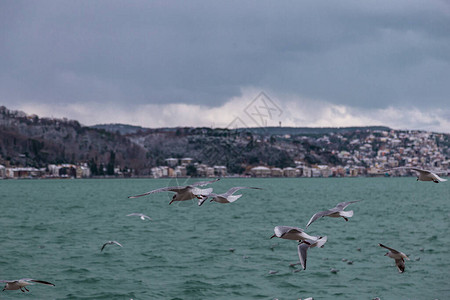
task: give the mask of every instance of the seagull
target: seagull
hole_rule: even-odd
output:
[[[377,244],[381,247],[385,248],[389,250],[389,252],[388,252],[384,255],[394,259],[397,267],[400,273],[403,273],[405,269],[405,265],[404,258],[408,259],[406,260],[410,260],[407,256],[407,255],[401,252],[394,249],[381,244]]]
[[[417,168],[409,168],[411,169],[419,173],[419,174],[417,177],[417,181],[432,181],[436,183],[448,181],[446,180],[448,179],[444,179],[438,176],[437,174],[430,171]]]
[[[200,206],[206,201],[208,197],[212,197],[211,201],[210,202],[214,201],[220,203],[231,203],[235,201],[241,197],[243,195],[232,195],[237,191],[243,189],[260,189],[262,188],[254,187],[231,187],[226,193],[218,194],[214,193],[210,193],[206,198],[200,199],[199,200],[198,205]]]
[[[285,226],[277,226],[273,229],[275,234],[271,236],[271,238],[276,237],[284,239],[294,240],[301,241],[307,240],[316,241],[320,238],[319,237],[311,236],[304,232],[303,229],[297,227]]]
[[[221,179],[213,179],[215,180],[198,182],[185,186],[175,186],[162,188],[150,191],[143,194],[138,195],[134,196],[130,196],[127,198],[136,198],[156,193],[167,191],[176,192],[169,204],[175,201],[184,201],[196,198],[201,199],[205,197],[211,193],[213,189],[212,188],[204,189],[195,188],[198,186],[205,186]]]
[[[104,249],[106,245],[111,245],[115,244],[121,247],[123,247],[119,242],[115,241],[109,241],[105,243],[104,243],[102,247],[101,246],[101,251],[103,251],[103,249]]]
[[[318,247],[322,248],[326,242],[327,241],[327,237],[325,235],[324,237],[320,237],[319,239],[314,241],[312,240],[305,240],[299,243],[298,246],[298,253],[301,265],[302,265],[304,271],[306,268],[307,250],[314,247]]]
[[[306,226],[306,228],[317,219],[325,216],[337,218],[338,217],[342,217],[347,221],[349,220],[347,219],[353,216],[353,212],[352,210],[348,211],[344,211],[344,210],[348,205],[352,203],[358,202],[361,200],[357,200],[355,201],[351,201],[338,203],[334,208],[324,211],[319,212],[313,215]]]
[[[49,282],[27,278],[22,278],[24,279],[14,280],[0,280],[0,282],[5,283],[7,283],[6,284],[2,291],[9,290],[19,290],[19,288],[22,292],[29,291],[26,287],[27,285],[31,285],[34,283],[39,283],[51,286],[55,286],[55,285]]]
[[[331,268],[330,271],[331,273],[336,274],[340,271],[339,270],[334,268]]]
[[[436,183],[448,181],[447,180],[440,177],[434,172],[428,170],[424,170],[419,168],[411,167],[397,167],[399,168],[395,168],[386,170],[386,172],[397,169],[409,169],[418,172],[417,181],[432,181]],[[447,173],[445,172],[437,172],[440,173]]]
[[[152,220],[150,217],[141,213],[132,213],[127,215],[128,216],[139,216],[141,220],[147,220],[145,219]]]

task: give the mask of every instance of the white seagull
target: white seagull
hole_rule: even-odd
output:
[[[27,278],[22,278],[24,279],[14,280],[0,280],[0,282],[5,283],[7,283],[6,284],[2,291],[9,290],[19,290],[19,288],[22,292],[29,291],[26,287],[26,286],[31,285],[34,283],[39,283],[51,286],[55,286],[55,285],[49,282]]]
[[[243,194],[237,195],[232,195],[237,191],[243,189],[260,189],[262,188],[254,187],[232,187],[225,193],[220,194],[212,193],[201,199],[199,199],[198,204],[200,207],[209,197],[213,197],[210,201],[210,202],[214,201],[220,203],[231,203],[235,201],[240,198]]]
[[[394,259],[397,267],[400,273],[403,273],[405,269],[405,265],[404,258],[408,259],[406,260],[410,260],[407,256],[407,255],[401,252],[394,249],[381,244],[377,244],[381,247],[385,248],[389,250],[389,252],[388,252],[384,255]]]
[[[428,170],[424,170],[419,168],[411,167],[397,167],[399,168],[395,168],[386,170],[386,172],[391,171],[389,170],[404,169],[409,169],[418,172],[417,181],[432,181],[436,183],[448,181],[447,180],[440,177],[434,172]],[[446,173],[444,172],[437,172],[440,173]]]
[[[304,270],[306,269],[307,251],[309,248],[318,247],[322,248],[327,241],[327,236],[323,236],[325,237],[320,237],[319,239],[314,241],[312,240],[305,240],[299,243],[298,246],[298,253],[300,261],[301,264]]]
[[[409,168],[419,173],[417,177],[417,181],[432,181],[436,183],[443,182],[447,181],[447,179],[444,179],[438,176],[437,174],[430,171],[417,168]]]
[[[105,243],[104,243],[102,247],[101,246],[101,251],[103,251],[103,249],[104,249],[106,245],[111,245],[115,244],[121,247],[123,247],[119,242],[115,241],[109,241]]]
[[[195,188],[198,186],[204,186],[210,184],[219,180],[218,178],[214,180],[197,182],[186,186],[175,186],[162,188],[150,191],[140,195],[132,196],[127,197],[130,198],[136,198],[156,193],[167,191],[176,192],[169,204],[175,201],[184,201],[196,198],[201,199],[208,196],[212,192],[213,188],[203,189]]]
[[[311,236],[304,232],[303,229],[297,227],[285,226],[277,226],[273,229],[275,234],[271,236],[271,238],[276,237],[284,239],[294,240],[301,241],[307,240],[316,241],[320,239],[319,237]]]
[[[128,216],[139,216],[141,220],[145,220],[143,221],[147,220],[145,219],[152,220],[150,217],[144,214],[140,213],[132,213],[127,215]]]
[[[353,212],[352,210],[348,211],[344,211],[344,210],[348,205],[352,203],[358,202],[361,200],[357,200],[355,201],[343,202],[339,203],[333,208],[329,210],[319,212],[313,215],[306,226],[306,228],[317,219],[325,216],[337,218],[337,217],[341,217],[345,219],[345,221],[348,221],[348,217],[349,218],[353,216]]]

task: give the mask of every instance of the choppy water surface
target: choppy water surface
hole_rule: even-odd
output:
[[[0,299],[292,299],[311,297],[318,299],[371,299],[377,296],[383,299],[450,299],[450,236],[450,182],[438,183],[418,182],[413,178],[333,178],[329,179],[224,179],[212,185],[216,192],[225,192],[230,186],[262,186],[264,190],[242,190],[244,196],[233,204],[205,203],[201,208],[191,201],[169,205],[168,192],[127,200],[127,196],[178,183],[174,180],[156,179],[63,180],[15,180],[0,181],[0,279],[36,278],[56,283],[56,288],[37,284],[30,287],[31,292],[9,291],[0,292]],[[328,241],[322,249],[313,248],[308,251],[307,270],[296,272],[288,265],[298,261],[296,241],[269,239],[276,224],[303,227],[315,212],[331,208],[340,201],[364,200],[349,206],[355,213],[348,223],[342,219],[320,218],[307,229],[311,235],[328,235]],[[392,259],[383,256],[386,252],[377,243],[388,245],[409,255],[405,273],[399,274]],[[154,219],[148,222],[125,215],[141,211]],[[109,240],[118,240],[124,247],[110,246],[100,253],[101,244]],[[331,274],[330,268],[339,269],[338,274]],[[353,260],[352,266],[341,259]],[[279,271],[272,276],[270,270]]]

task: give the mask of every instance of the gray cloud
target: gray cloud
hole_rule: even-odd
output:
[[[328,2],[306,1],[275,2],[263,1],[210,2],[206,1],[173,2],[159,1],[44,1],[38,2],[4,1],[0,4],[0,96],[2,104],[12,107],[29,102],[51,104],[94,102],[135,106],[147,104],[182,103],[219,107],[226,101],[241,94],[242,88],[255,87],[281,94],[292,94],[311,99],[318,99],[334,104],[364,109],[382,109],[388,107],[412,106],[422,109],[441,107],[448,110],[450,89],[450,4],[446,1],[338,1]]]

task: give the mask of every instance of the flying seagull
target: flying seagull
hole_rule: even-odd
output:
[[[152,220],[150,217],[144,214],[140,213],[133,213],[126,215],[129,216],[139,216],[141,220],[147,220],[145,219]]]
[[[115,244],[121,247],[123,247],[119,242],[115,241],[109,241],[105,243],[104,243],[102,247],[101,246],[101,251],[103,251],[103,249],[104,249],[106,245],[111,245]]]
[[[436,173],[447,173],[445,172],[433,172],[428,170],[424,170],[419,168],[411,167],[397,167],[399,168],[395,168],[386,170],[386,172],[391,171],[389,170],[404,169],[409,169],[418,172],[417,181],[432,181],[436,183],[443,182],[447,181],[447,179],[444,179],[438,176]]]
[[[260,189],[262,188],[254,187],[232,187],[225,193],[220,194],[212,193],[201,199],[199,199],[198,204],[200,206],[209,198],[207,197],[212,197],[211,201],[210,202],[214,201],[220,203],[231,203],[235,201],[241,197],[243,195],[232,195],[237,191],[243,189]]]
[[[198,182],[185,186],[175,186],[162,188],[150,191],[143,194],[138,195],[134,196],[130,196],[127,198],[136,198],[156,193],[168,191],[175,192],[175,194],[169,204],[175,201],[184,201],[196,198],[201,199],[208,196],[212,192],[212,188],[204,189],[195,188],[198,186],[204,186],[210,184],[219,180],[220,179],[213,179],[215,180]]]
[[[444,179],[438,176],[437,174],[430,171],[417,168],[409,168],[419,173],[417,177],[417,181],[432,181],[436,183],[443,182],[447,181],[447,179]]]
[[[297,227],[285,226],[277,226],[273,229],[275,234],[271,236],[271,238],[276,237],[284,239],[294,240],[301,241],[308,240],[312,241],[316,241],[320,239],[319,237],[311,236],[304,232],[303,229]]]
[[[301,265],[305,271],[306,268],[307,250],[314,247],[318,247],[322,248],[326,242],[328,237],[324,236],[315,241],[311,240],[305,240],[299,243],[298,246],[298,253]]]
[[[388,252],[384,255],[394,259],[397,267],[400,273],[403,273],[405,269],[405,265],[404,258],[408,259],[406,260],[410,260],[407,256],[407,255],[401,252],[394,249],[381,244],[377,244],[381,247],[385,248],[389,250],[389,252]]]
[[[5,283],[7,283],[6,284],[2,291],[9,290],[19,290],[19,288],[22,292],[29,291],[26,287],[26,286],[31,285],[34,283],[39,283],[51,286],[55,286],[55,285],[49,282],[27,278],[22,278],[24,279],[14,280],[0,280],[0,282]]]
[[[348,205],[352,203],[358,202],[361,200],[357,200],[355,201],[351,201],[338,203],[335,207],[329,210],[319,212],[313,215],[306,226],[306,228],[317,219],[325,216],[337,218],[337,217],[341,217],[345,219],[345,221],[348,221],[348,217],[349,218],[353,216],[353,212],[352,210],[348,211],[344,211],[344,210]]]

